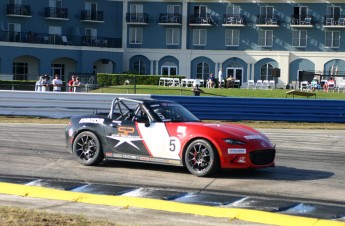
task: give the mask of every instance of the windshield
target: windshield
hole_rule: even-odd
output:
[[[193,122],[200,121],[200,120],[184,107],[176,103],[155,103],[150,105],[150,109],[151,108],[153,113],[156,117],[154,118],[156,118],[163,122]]]

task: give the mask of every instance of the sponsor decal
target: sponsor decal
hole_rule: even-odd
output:
[[[228,150],[228,154],[246,154],[246,149],[236,148],[229,148]]]
[[[178,126],[177,129],[177,136],[180,137],[184,137],[186,133],[186,126]]]
[[[118,127],[118,129],[119,133],[117,134],[129,136],[127,135],[134,133],[134,128],[132,127]]]
[[[118,125],[121,125],[122,121],[113,120],[112,123],[114,123]]]
[[[79,122],[80,124],[83,123],[88,123],[101,124],[105,121],[104,120],[103,118],[82,118],[82,120],[81,118]]]
[[[246,161],[245,157],[241,157],[238,159],[238,163],[246,163]]]
[[[135,159],[133,160],[137,159],[137,156],[133,155],[123,155],[123,158],[131,159]]]
[[[113,153],[111,152],[106,152],[105,155],[107,157],[113,157]]]
[[[71,128],[72,129],[69,129],[68,133],[71,138],[72,136],[74,132],[75,131]]]
[[[119,158],[123,158],[122,154],[113,153],[112,157]]]
[[[168,164],[177,165],[181,165],[181,161],[177,160],[173,160],[169,159],[170,160],[166,160],[165,163]]]
[[[139,137],[141,136],[135,136],[129,135],[133,133],[134,133],[135,129],[132,127],[118,127],[119,134],[111,134],[110,136],[106,136],[111,139],[117,140],[119,141],[114,148],[115,148],[124,143],[126,143],[139,150],[141,150],[132,142],[135,141],[141,140],[143,139]]]
[[[155,158],[150,158],[150,161],[155,162],[165,163],[166,160],[165,159]]]
[[[248,135],[243,137],[246,139],[249,140],[259,139],[263,139],[264,138],[260,135]]]
[[[268,145],[264,142],[259,143],[261,144],[261,146],[266,148],[267,146]]]
[[[150,161],[150,158],[146,157],[139,157],[139,160],[146,161]]]

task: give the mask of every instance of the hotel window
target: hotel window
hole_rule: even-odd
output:
[[[136,73],[137,71],[137,74],[144,75],[146,74],[146,66],[144,62],[145,61],[137,60],[139,61],[135,61],[134,64],[134,68],[133,68]]]
[[[227,6],[226,11],[226,13],[227,15],[237,17],[241,15],[240,12],[241,14],[241,8],[239,6],[235,6],[231,5],[233,6]]]
[[[260,72],[260,79],[263,80],[271,80],[273,79],[272,72],[273,66],[270,64],[266,64],[262,66]]]
[[[230,29],[226,29],[225,32],[225,46],[239,46],[240,34],[240,30]]]
[[[207,41],[207,30],[205,29],[194,29],[193,32],[193,45],[198,46],[205,46]]]
[[[259,33],[259,38],[258,45],[262,47],[272,47],[273,45],[273,31],[271,30],[260,30]]]
[[[129,30],[129,44],[142,44],[143,42],[143,29],[138,27],[130,27]]]
[[[307,45],[307,31],[303,30],[294,30],[292,34],[292,46],[297,47],[306,47]]]
[[[339,48],[340,46],[340,32],[338,31],[325,31],[325,47],[332,48]]]
[[[167,13],[170,14],[179,14],[181,13],[181,9],[180,5],[168,5],[167,8]]]
[[[210,73],[210,69],[209,64],[205,62],[202,62],[197,65],[197,73],[196,77],[197,79],[201,79],[205,80],[209,78]]]
[[[13,23],[9,23],[8,26],[8,40],[11,42],[20,42],[21,40],[21,24]]]
[[[24,62],[13,62],[13,70],[14,80],[27,80],[28,72],[28,63]]]
[[[273,18],[274,14],[274,7],[270,6],[264,6],[260,7],[260,17],[263,18]]]
[[[337,21],[341,15],[341,7],[337,6],[328,6],[326,12],[326,18],[330,18],[334,20],[335,21]]]
[[[166,44],[169,45],[179,45],[180,43],[180,29],[178,28],[167,28],[166,31]]]
[[[306,17],[307,18],[309,17],[308,12],[308,7],[304,6],[297,6],[299,7],[294,7],[294,12],[293,19],[295,19],[296,21],[304,21]],[[298,24],[297,22],[295,23]]]

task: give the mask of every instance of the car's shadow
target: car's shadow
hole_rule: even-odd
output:
[[[317,170],[300,169],[291,167],[281,166],[272,167],[261,169],[252,169],[230,170],[221,170],[208,177],[211,178],[220,178],[237,179],[274,180],[278,181],[280,180],[291,181],[314,180],[323,179],[332,177],[335,174],[332,172]],[[120,161],[112,160],[108,160],[103,162],[98,166],[102,167],[106,167],[125,168],[137,170],[156,171],[166,172],[176,174],[190,174],[186,168],[177,166],[165,165],[143,163],[131,162]]]

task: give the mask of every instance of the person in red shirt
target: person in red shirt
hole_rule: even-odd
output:
[[[75,75],[72,75],[72,77],[70,81],[68,83],[70,93],[71,92],[73,92],[73,90],[74,92],[73,85],[76,79]]]

